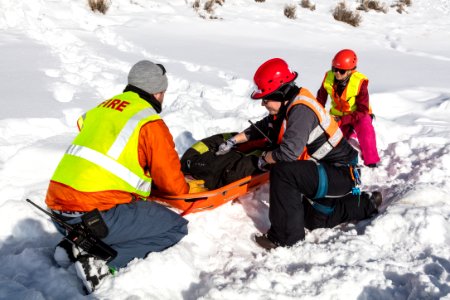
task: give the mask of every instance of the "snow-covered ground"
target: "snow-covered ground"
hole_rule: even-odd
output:
[[[334,20],[330,12],[338,1],[331,0],[317,1],[315,12],[297,6],[297,20],[287,19],[282,13],[286,1],[229,0],[215,7],[215,20],[201,18],[192,8],[193,0],[114,0],[106,15],[90,12],[85,1],[57,0],[0,0],[0,268],[0,299],[76,299],[86,297],[73,269],[60,269],[53,260],[53,247],[61,238],[48,218],[23,201],[28,197],[43,206],[48,182],[60,158],[76,133],[76,120],[81,113],[107,98],[123,91],[129,69],[137,60],[146,59],[163,63],[168,71],[169,87],[162,114],[174,137],[180,155],[196,140],[220,132],[243,129],[266,114],[260,103],[249,99],[254,71],[264,61],[273,57],[283,57],[300,75],[296,82],[315,93],[334,54],[342,48],[353,48],[359,55],[359,70],[370,78],[371,103],[377,118],[375,124],[382,163],[377,170],[362,170],[366,190],[381,190],[385,200],[379,215],[371,220],[307,233],[306,239],[293,247],[266,252],[250,241],[251,234],[268,230],[268,185],[239,199],[237,204],[227,204],[213,211],[188,215],[190,233],[178,244],[162,253],[152,253],[146,259],[136,260],[110,278],[90,297],[104,299],[444,299],[450,299],[450,6],[449,0],[417,0],[401,15],[391,8],[387,14],[374,12],[362,13],[362,24],[356,28]],[[357,7],[356,1],[346,1],[349,6]]]

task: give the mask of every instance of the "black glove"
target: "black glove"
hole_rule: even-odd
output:
[[[225,142],[219,145],[218,150],[215,154],[218,155],[223,155],[229,152],[236,144],[236,140],[232,137]]]
[[[262,152],[264,153],[259,157],[258,162],[258,169],[264,172],[270,171],[269,170],[269,165],[270,165],[265,159],[266,152]]]

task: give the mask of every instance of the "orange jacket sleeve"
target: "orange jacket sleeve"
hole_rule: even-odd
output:
[[[152,189],[157,189],[165,194],[174,195],[188,193],[189,187],[185,180],[184,175],[181,171],[181,165],[172,136],[163,120],[157,120],[145,124],[141,129],[139,140],[138,151],[140,165],[142,166],[147,174],[149,173],[152,179]]]

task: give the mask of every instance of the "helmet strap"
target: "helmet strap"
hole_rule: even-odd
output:
[[[284,91],[284,97],[285,101],[292,101],[298,94],[300,90],[300,88],[293,82],[292,82],[288,84]]]
[[[287,109],[290,104],[295,98],[298,95],[301,88],[300,88],[293,82],[288,84],[290,85],[289,86],[287,90],[285,90],[284,102],[283,100],[281,103],[280,111],[279,115],[284,117],[285,113],[286,113]]]

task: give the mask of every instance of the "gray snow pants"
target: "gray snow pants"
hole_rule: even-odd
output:
[[[118,256],[107,264],[117,268],[125,267],[129,262],[135,258],[144,258],[149,252],[159,252],[172,246],[181,240],[188,233],[187,226],[188,221],[176,213],[167,208],[162,205],[152,201],[138,201],[126,204],[120,204],[109,210],[100,212],[109,230],[109,235],[101,240],[117,251]],[[74,224],[81,222],[81,217],[76,217],[66,222]],[[63,229],[57,226],[58,230],[63,234],[65,234]]]

